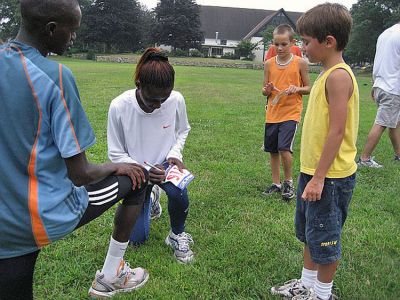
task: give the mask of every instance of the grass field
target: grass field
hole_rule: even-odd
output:
[[[300,276],[302,264],[302,244],[295,239],[293,222],[295,203],[286,204],[278,198],[265,199],[260,193],[270,183],[271,177],[266,155],[260,148],[263,141],[264,115],[264,100],[260,92],[263,71],[231,69],[176,67],[176,89],[182,92],[186,99],[189,119],[192,127],[184,153],[186,165],[197,177],[189,186],[191,205],[186,230],[193,235],[195,242],[196,262],[192,265],[179,265],[163,241],[169,230],[168,216],[164,213],[160,219],[152,223],[149,241],[136,250],[128,249],[126,258],[133,266],[140,265],[151,271],[148,285],[133,293],[118,296],[114,299],[279,299],[270,296],[269,291],[272,285]],[[393,154],[389,140],[386,134],[382,139],[375,153],[377,159],[386,168],[374,170],[362,169],[358,171],[358,182],[351,205],[350,213],[343,235],[343,258],[335,280],[336,292],[343,299],[398,299],[400,295],[400,194],[400,164],[393,164]],[[90,224],[42,251],[36,269],[34,285],[35,299],[85,299],[96,270],[102,266],[112,229],[114,208]],[[62,60],[74,72],[85,109],[96,133],[98,143],[87,152],[91,162],[104,162],[107,158],[106,133],[107,112],[110,101],[125,90],[132,88],[133,65],[98,63],[88,61]],[[375,106],[369,98],[370,78],[360,77],[361,102],[360,125],[358,148],[362,148],[375,115]],[[298,177],[300,132],[296,140],[294,159],[294,175]],[[161,203],[166,212],[166,200],[164,196]]]

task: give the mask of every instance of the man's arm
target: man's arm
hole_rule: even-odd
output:
[[[353,82],[348,72],[342,69],[337,69],[330,74],[326,83],[326,91],[329,107],[329,130],[318,165],[313,177],[305,188],[301,198],[310,201],[315,201],[320,200],[324,184],[325,177],[338,152],[344,137],[347,117],[347,107],[348,101],[353,92]]]
[[[146,181],[146,177],[142,167],[136,164],[122,163],[116,163],[93,164],[87,161],[85,151],[74,156],[65,159],[68,175],[74,185],[81,186],[97,182],[110,175],[122,175],[129,176],[132,182],[132,188],[134,189],[138,186],[140,187],[141,183]]]

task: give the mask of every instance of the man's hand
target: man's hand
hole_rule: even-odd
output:
[[[301,197],[304,201],[316,201],[320,200],[324,185],[324,179],[316,179],[314,176],[308,183],[305,188]]]
[[[160,184],[164,182],[166,177],[166,174],[164,169],[162,165],[156,163],[155,168],[153,166],[149,171],[149,178],[152,183],[156,184]]]
[[[144,168],[141,165],[133,163],[116,163],[117,170],[115,171],[114,175],[125,176],[131,177],[130,178],[132,182],[132,190],[136,189],[136,186],[140,188],[142,183],[146,182],[146,177],[144,172]]]
[[[180,172],[182,172],[184,168],[185,169],[186,169],[185,165],[180,160],[176,158],[168,158],[168,163],[171,165],[176,165],[178,168]]]

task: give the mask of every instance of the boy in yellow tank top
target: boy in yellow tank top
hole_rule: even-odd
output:
[[[355,174],[357,167],[355,161],[359,114],[359,96],[357,82],[350,68],[343,60],[342,53],[348,41],[353,20],[347,9],[340,4],[325,3],[310,9],[297,21],[298,30],[302,37],[304,49],[310,61],[322,63],[323,71],[315,81],[311,91],[303,126],[300,157],[301,165],[297,194],[295,222],[297,238],[304,243],[304,259],[301,279],[291,280],[282,285],[273,287],[270,293],[293,299],[333,299],[332,290],[333,280],[341,253],[341,233],[347,214],[355,183]]]
[[[292,177],[292,160],[293,144],[298,123],[300,121],[302,109],[302,95],[310,93],[310,82],[308,72],[308,65],[305,60],[291,53],[291,47],[294,41],[294,32],[290,25],[286,24],[282,24],[274,29],[273,36],[273,42],[277,52],[277,56],[271,58],[265,62],[264,69],[264,82],[262,91],[263,95],[268,96],[268,104],[266,107],[266,118],[264,142],[264,151],[270,152],[270,161],[272,176],[272,185],[266,188],[262,195],[270,196],[276,193],[281,193],[283,200],[288,201],[294,197],[294,187]],[[284,173],[284,180],[281,186],[280,175],[280,161],[281,159]]]

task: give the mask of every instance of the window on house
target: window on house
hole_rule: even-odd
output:
[[[227,40],[221,40],[221,45],[227,45]]]
[[[219,56],[223,54],[223,49],[221,48],[212,48],[212,56]]]

